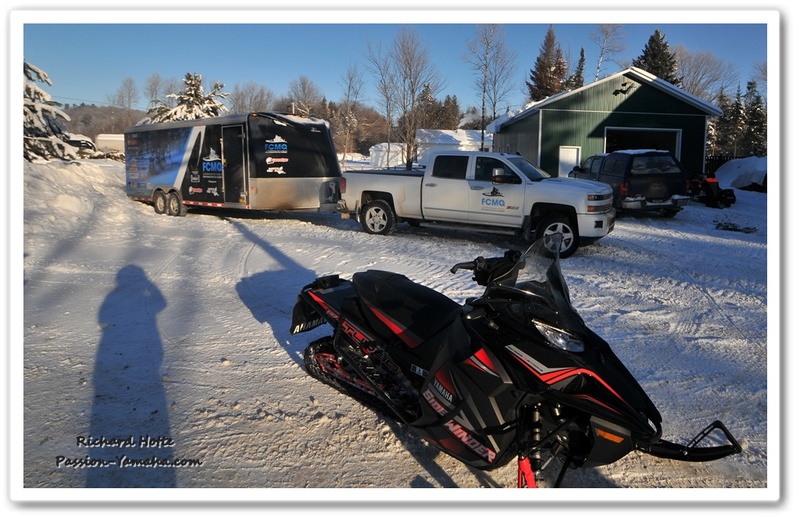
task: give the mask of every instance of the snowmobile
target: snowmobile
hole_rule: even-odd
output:
[[[454,265],[450,271],[471,270],[474,282],[486,288],[482,296],[468,298],[463,305],[398,273],[370,269],[353,275],[351,281],[334,274],[320,277],[301,289],[293,310],[291,334],[295,335],[328,323],[334,332],[309,344],[304,353],[305,368],[311,376],[409,426],[427,442],[474,469],[492,470],[517,460],[518,487],[560,486],[567,469],[609,464],[636,450],[656,457],[702,463],[742,452],[740,445],[721,421],[716,420],[685,445],[662,439],[661,416],[655,405],[607,343],[587,326],[572,305],[559,260],[561,234],[557,233],[540,238],[526,252],[507,250],[502,257],[476,259]],[[561,468],[554,467],[555,479],[543,479],[544,468],[559,460]]]

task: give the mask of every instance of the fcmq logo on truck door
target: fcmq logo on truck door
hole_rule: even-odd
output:
[[[506,202],[503,195],[495,186],[491,191],[487,193],[483,193],[481,199],[481,209],[495,212],[500,211],[504,211],[506,207]]]

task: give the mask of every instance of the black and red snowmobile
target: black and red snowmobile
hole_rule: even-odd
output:
[[[475,281],[486,288],[483,295],[461,304],[400,274],[376,270],[355,273],[350,281],[335,275],[320,277],[301,290],[293,311],[291,334],[298,334],[328,323],[334,332],[309,344],[303,359],[310,375],[412,427],[428,442],[473,468],[489,470],[508,464],[515,457],[518,462],[518,487],[536,487],[544,468],[556,460],[563,464],[551,486],[560,486],[566,469],[609,464],[636,450],[658,457],[695,462],[711,461],[741,452],[741,446],[718,419],[685,445],[662,440],[661,417],[655,405],[605,341],[592,331],[573,308],[559,262],[560,234],[553,234],[536,241],[524,254],[514,249],[497,258],[480,258],[453,266],[451,272],[471,269]]]

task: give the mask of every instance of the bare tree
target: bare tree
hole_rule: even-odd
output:
[[[386,138],[388,150],[386,158],[388,169],[391,153],[392,129],[395,112],[395,100],[397,89],[397,83],[394,69],[388,55],[383,52],[381,44],[374,44],[368,41],[367,48],[367,57],[368,66],[374,77],[376,87],[382,108],[382,114],[386,123]]]
[[[677,64],[677,75],[681,80],[682,89],[700,98],[715,103],[720,91],[729,92],[739,80],[735,65],[726,63],[719,59],[712,53],[705,51],[694,53],[690,52],[684,45],[677,44],[674,51]]]
[[[228,102],[231,113],[238,114],[250,112],[259,112],[268,111],[274,106],[275,100],[275,94],[269,89],[254,82],[248,82],[242,85],[238,84],[234,85],[233,91],[229,97]]]
[[[160,99],[168,92],[165,92],[165,85],[163,80],[159,73],[153,73],[148,77],[142,90],[148,102],[148,108],[156,105],[159,99]]]
[[[766,91],[768,74],[767,73],[767,62],[763,61],[755,64],[753,68],[755,73],[754,81],[756,81],[760,88]]]
[[[120,108],[123,112],[123,116],[119,122],[120,127],[124,128],[134,123],[132,113],[134,106],[140,99],[139,93],[134,79],[130,77],[126,77],[123,81],[120,87],[113,96],[109,96],[108,100],[110,106]]]
[[[133,106],[139,99],[139,95],[135,81],[132,77],[128,77],[123,80],[121,85],[114,95],[109,98],[109,104],[116,107],[125,108],[133,108]]]
[[[171,109],[177,107],[177,100],[173,97],[169,97],[169,94],[173,94],[178,93],[182,89],[183,81],[176,78],[169,78],[164,84],[163,92],[165,93],[164,98],[161,100],[164,106]]]
[[[600,24],[598,30],[591,33],[590,37],[591,41],[597,44],[599,48],[599,53],[596,71],[594,81],[598,80],[603,69],[603,63],[606,59],[613,61],[614,56],[624,51],[627,47],[622,43],[623,33],[623,26],[619,24]]]
[[[322,102],[324,97],[319,88],[308,77],[301,75],[298,79],[291,82],[289,86],[289,96],[293,105],[293,109],[303,115],[310,115]]]
[[[424,90],[434,96],[441,90],[442,84],[417,34],[407,27],[403,27],[399,34],[395,37],[390,55],[396,71],[396,77],[398,82],[397,101],[399,111],[402,120],[398,129],[406,150],[406,168],[411,169],[415,153],[416,141],[416,133],[425,115],[418,105]]]
[[[340,131],[344,134],[342,160],[342,166],[344,166],[350,145],[351,136],[357,130],[358,122],[355,109],[361,98],[361,94],[364,84],[363,78],[359,70],[355,65],[351,63],[341,80],[343,91],[339,112],[337,116]]]
[[[496,119],[498,105],[512,90],[511,76],[514,68],[514,55],[505,45],[501,27],[495,24],[476,26],[475,39],[468,42],[468,52],[465,56],[465,60],[471,65],[476,74],[475,83],[476,90],[480,93],[481,105],[481,149],[484,149],[485,133],[487,114],[487,103],[491,113],[490,119]]]

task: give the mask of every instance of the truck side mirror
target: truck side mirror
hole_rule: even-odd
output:
[[[492,171],[491,177],[493,184],[502,184],[510,182],[510,176],[505,175],[505,170],[502,168],[494,168]]]

